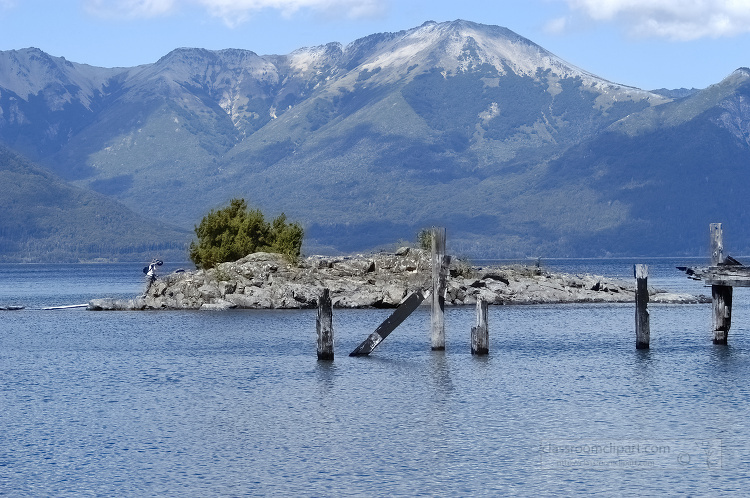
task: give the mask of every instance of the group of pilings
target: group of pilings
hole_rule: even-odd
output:
[[[713,223],[709,226],[711,266],[706,270],[701,270],[701,277],[712,288],[712,309],[713,343],[719,345],[726,345],[731,324],[732,310],[733,286],[750,287],[750,276],[748,276],[748,268],[730,257],[726,257],[724,253],[723,231],[721,223]],[[647,265],[635,265],[634,270],[636,281],[636,313],[635,320],[637,349],[649,349],[650,335],[649,313],[647,309],[648,299],[648,291],[647,287],[648,269]]]
[[[383,322],[350,356],[359,356],[368,354],[417,308],[428,294],[431,300],[430,334],[432,351],[445,351],[445,326],[444,319],[446,286],[450,259],[446,254],[446,232],[444,227],[431,228],[432,258],[432,273],[431,286],[425,294],[420,290],[407,297],[390,317]],[[649,297],[648,288],[648,265],[638,264],[633,266],[636,283],[635,294],[635,317],[636,349],[650,349],[650,318],[648,308]],[[712,287],[713,331],[713,344],[727,344],[727,337],[731,322],[731,315],[733,286],[714,277],[708,280]],[[329,290],[325,288],[319,302],[317,321],[317,354],[319,360],[334,360],[334,344],[332,320],[332,305]],[[478,298],[476,308],[476,325],[471,328],[471,353],[476,356],[489,354],[488,303]],[[715,268],[725,264],[722,225],[714,222],[710,227],[711,253],[711,267]],[[746,281],[732,280],[733,285],[750,286],[750,279]]]
[[[431,314],[431,350],[436,351],[445,351],[445,329],[444,320],[445,298],[449,268],[451,258],[446,253],[446,230],[442,227],[431,228],[431,259],[432,263]],[[487,355],[489,348],[489,337],[487,321],[488,304],[481,299],[477,300],[476,326],[471,328],[471,353],[477,355]]]
[[[432,279],[430,288],[425,292],[419,290],[406,297],[389,317],[352,352],[349,356],[360,356],[369,354],[429,296],[431,300],[431,324],[430,331],[432,351],[445,351],[445,325],[444,321],[445,299],[450,260],[450,256],[446,256],[446,229],[441,227],[431,228]],[[329,289],[324,289],[319,302],[316,325],[317,331],[317,354],[319,360],[334,360],[334,338],[332,322],[332,305]],[[471,328],[471,351],[473,355],[487,355],[489,351],[488,303],[478,298],[476,306],[476,325]]]

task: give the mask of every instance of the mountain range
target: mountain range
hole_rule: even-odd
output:
[[[0,262],[52,262],[114,260],[147,260],[157,256],[179,261],[185,260],[185,246],[190,237],[187,230],[181,230],[137,214],[122,205],[101,194],[73,186],[8,149],[0,146],[0,204],[2,211],[0,222]]]
[[[100,68],[72,62],[32,48],[0,52],[0,144],[36,163],[48,180],[105,201],[137,225],[158,227],[158,233],[114,230],[102,257],[123,257],[132,247],[181,247],[203,215],[238,196],[272,216],[282,213],[306,227],[305,252],[354,252],[392,245],[400,239],[413,240],[421,227],[447,226],[450,251],[474,257],[585,257],[635,255],[705,255],[709,222],[724,222],[728,247],[734,254],[750,249],[746,202],[748,196],[747,167],[750,157],[750,70],[742,68],[706,89],[664,89],[649,91],[610,82],[574,66],[508,29],[459,20],[445,23],[430,22],[402,32],[373,34],[344,46],[338,43],[300,49],[287,55],[259,55],[247,50],[176,49],[152,64],[129,68]],[[49,220],[44,212],[31,209],[41,202],[32,194],[18,199],[13,210]],[[13,258],[18,230],[6,228],[0,250]],[[101,222],[77,217],[76,224]],[[40,234],[34,247],[45,246]],[[53,219],[63,231],[64,219]]]

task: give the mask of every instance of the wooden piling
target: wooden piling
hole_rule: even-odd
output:
[[[731,326],[731,317],[732,305],[733,287],[722,285],[712,285],[713,333],[714,333],[713,344],[727,344],[728,332]]]
[[[728,332],[731,325],[731,315],[733,290],[732,286],[722,285],[712,285],[713,335],[713,344],[727,344]],[[711,266],[714,267],[724,265],[725,261],[723,239],[723,231],[721,223],[711,223],[710,228],[711,260]]]
[[[723,243],[723,231],[721,223],[712,223],[710,226],[710,238],[711,260],[711,266],[718,266],[723,264],[725,260],[723,250],[724,250]]]
[[[332,321],[332,301],[330,296],[330,292],[328,288],[324,288],[318,304],[318,308],[316,324],[317,332],[317,354],[318,360],[325,360],[329,361],[334,360],[334,337]]]
[[[636,279],[636,291],[635,295],[636,305],[635,315],[636,337],[636,349],[649,349],[650,337],[650,320],[649,313],[647,308],[649,299],[647,278],[648,280],[648,265],[638,264],[634,266],[634,275]]]
[[[487,317],[488,313],[488,303],[482,299],[478,297],[476,308],[476,326],[471,328],[471,353],[474,355],[487,355],[489,351],[489,338]]]
[[[431,344],[432,350],[445,350],[445,338],[444,315],[446,282],[447,280],[447,268],[445,251],[446,247],[446,231],[444,227],[434,227],[432,230],[432,269],[431,310]]]

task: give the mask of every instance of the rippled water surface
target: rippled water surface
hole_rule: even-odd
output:
[[[25,311],[0,311],[0,494],[40,496],[103,495],[149,496],[264,495],[316,496],[469,495],[601,493],[615,495],[742,492],[750,472],[750,430],[746,421],[750,404],[750,290],[736,289],[734,317],[727,348],[711,344],[711,305],[651,305],[651,350],[635,351],[634,308],[630,305],[490,306],[490,356],[481,358],[469,354],[469,332],[474,320],[474,308],[447,309],[447,352],[429,351],[429,309],[419,309],[368,358],[346,356],[391,312],[387,310],[334,310],[336,360],[330,363],[315,360],[315,311],[149,312],[90,312],[80,309],[45,311],[43,307],[84,303],[94,297],[135,295],[142,287],[139,265],[0,265],[0,305],[26,304]],[[550,261],[548,265],[565,271],[631,277],[632,261]],[[702,294],[707,290],[673,270],[674,261],[652,261],[652,285]]]

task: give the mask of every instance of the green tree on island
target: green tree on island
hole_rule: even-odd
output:
[[[229,206],[218,210],[211,210],[194,229],[198,239],[190,243],[190,258],[198,268],[206,269],[211,268],[222,262],[235,261],[254,252],[270,252],[282,254],[291,260],[296,260],[300,255],[304,231],[298,223],[288,223],[283,213],[270,223],[266,222],[261,211],[256,209],[248,209],[245,199],[232,199]]]

